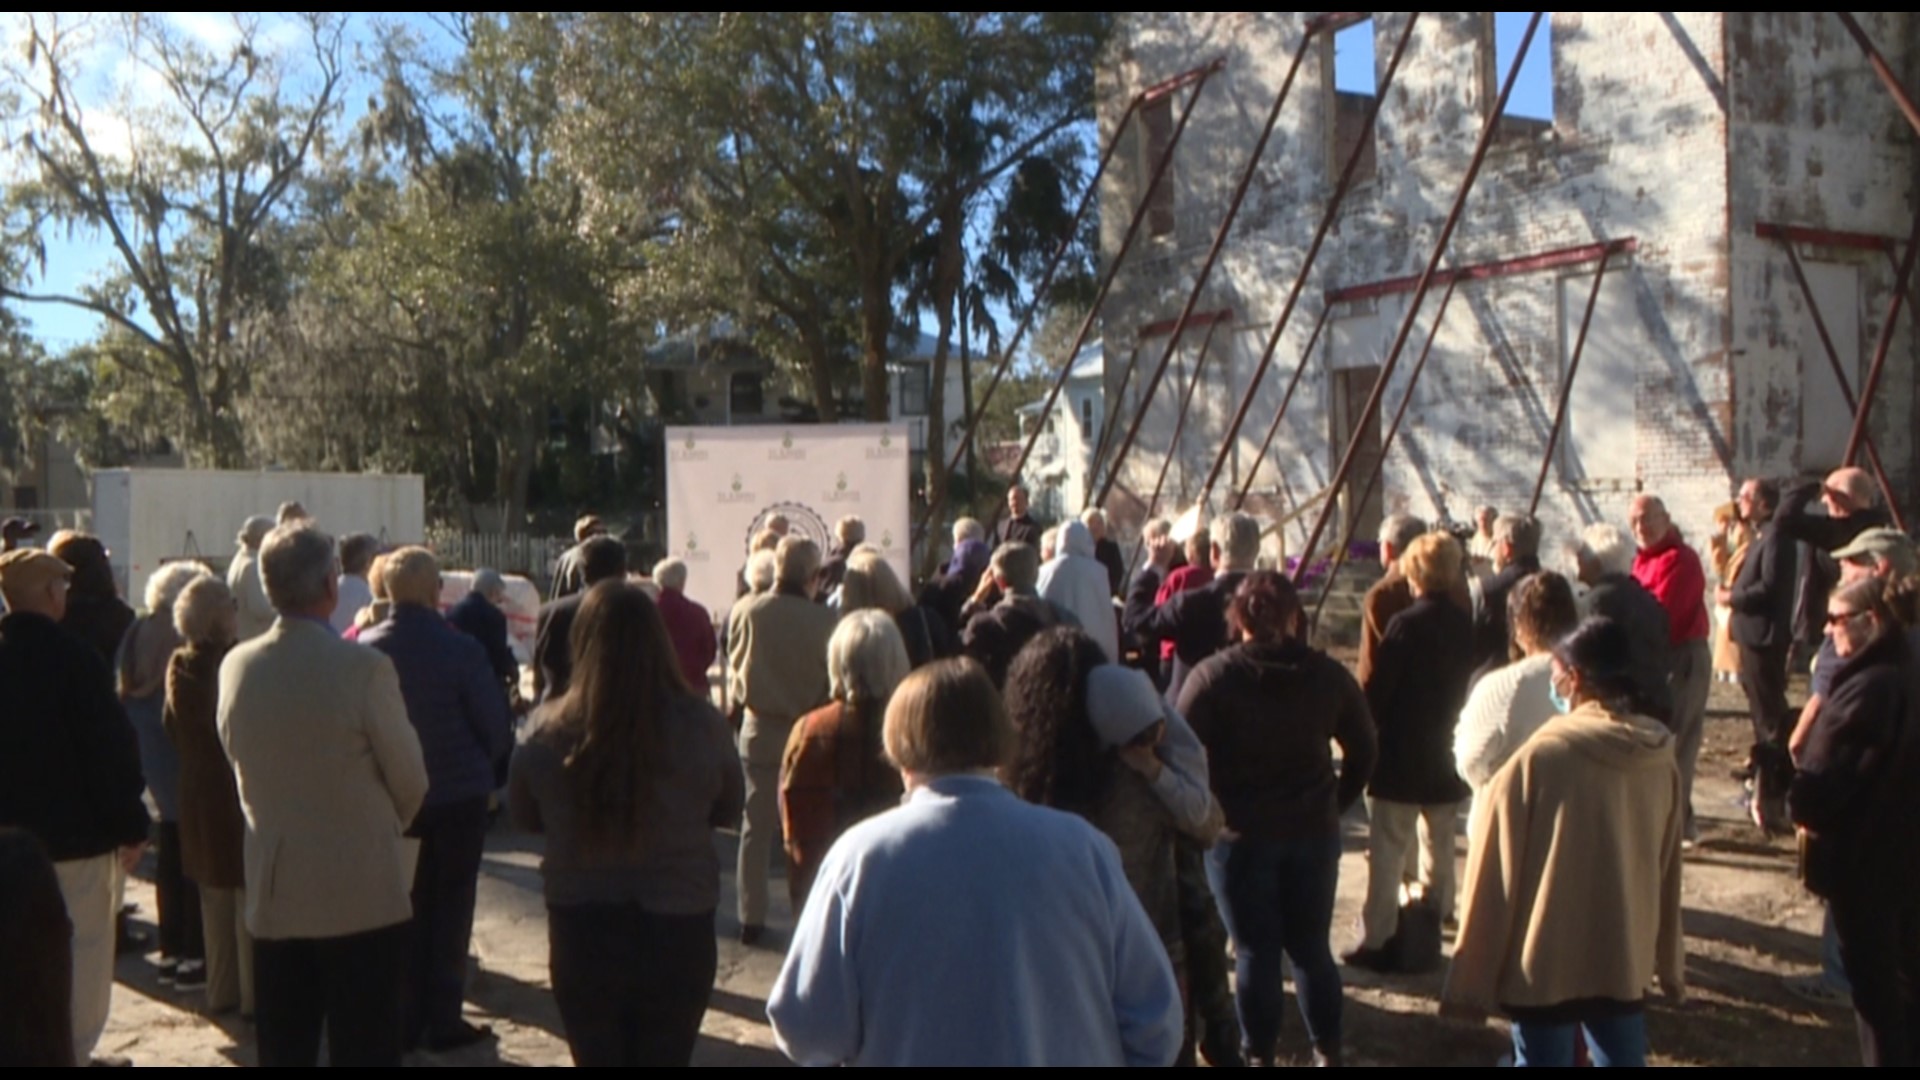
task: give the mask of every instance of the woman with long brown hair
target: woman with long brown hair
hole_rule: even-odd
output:
[[[567,694],[541,707],[536,730],[513,758],[508,798],[518,825],[548,835],[542,868],[549,918],[551,978],[576,1066],[688,1066],[717,971],[714,917],[720,894],[720,868],[710,831],[737,823],[744,799],[744,781],[729,729],[708,700],[687,686],[656,606],[640,589],[615,579],[595,586],[583,601],[570,635],[575,671]]]

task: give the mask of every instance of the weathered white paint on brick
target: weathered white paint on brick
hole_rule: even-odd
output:
[[[1604,341],[1635,356],[1632,379],[1580,391],[1628,400],[1633,475],[1552,474],[1541,512],[1552,538],[1600,517],[1620,521],[1635,490],[1665,494],[1689,536],[1704,537],[1711,511],[1746,473],[1787,476],[1803,468],[1798,421],[1804,362],[1824,364],[1782,254],[1752,233],[1758,220],[1905,237],[1913,216],[1914,139],[1837,21],[1817,13],[1553,13],[1551,31],[1557,115],[1552,131],[1495,143],[1447,256],[1457,266],[1633,235],[1640,251],[1610,265]],[[1478,503],[1523,507],[1540,461],[1563,368],[1563,297],[1585,297],[1592,266],[1464,284],[1456,292],[1384,478],[1386,508],[1465,518]],[[1376,174],[1350,194],[1244,429],[1223,487],[1235,484],[1265,432],[1329,289],[1419,272],[1438,234],[1495,91],[1488,13],[1425,13],[1379,118]],[[1102,122],[1110,130],[1132,91],[1220,55],[1228,66],[1206,89],[1174,162],[1176,235],[1140,242],[1124,266],[1105,316],[1112,356],[1124,357],[1134,328],[1177,314],[1312,12],[1142,13],[1125,21],[1102,81]],[[1234,308],[1237,320],[1214,339],[1230,363],[1211,366],[1172,476],[1204,476],[1332,189],[1330,51],[1311,49],[1200,309]],[[1322,339],[1256,490],[1302,499],[1325,485],[1341,448],[1329,446],[1328,373],[1357,343]],[[1913,337],[1900,327],[1873,427],[1903,499],[1915,470]],[[1860,370],[1884,318],[1893,269],[1880,253],[1802,249],[1804,259],[1858,266]],[[1166,453],[1178,393],[1171,383],[1162,390],[1121,483],[1144,493]],[[1146,168],[1135,145],[1102,191],[1107,250],[1116,248]],[[1898,69],[1907,70],[1913,19],[1903,13],[1862,13],[1867,28]],[[1441,297],[1433,290],[1382,403],[1385,417],[1398,404]],[[1405,296],[1340,307],[1335,318],[1376,315],[1387,345],[1405,313]],[[1377,13],[1373,26],[1381,70],[1405,24],[1406,13]],[[1138,388],[1164,341],[1148,342]]]

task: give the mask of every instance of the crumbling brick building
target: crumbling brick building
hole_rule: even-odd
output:
[[[1664,494],[1688,536],[1703,546],[1710,512],[1746,475],[1808,476],[1838,464],[1852,419],[1784,247],[1793,242],[1847,378],[1858,389],[1875,351],[1916,210],[1916,137],[1854,42],[1831,13],[1703,12],[1645,13],[1553,12],[1533,48],[1551,48],[1552,118],[1504,118],[1441,265],[1476,270],[1458,282],[1371,505],[1359,506],[1362,540],[1388,510],[1465,520],[1478,504],[1525,508],[1540,469],[1557,400],[1600,261],[1568,250],[1631,240],[1608,260],[1540,510],[1550,539],[1597,519],[1621,522],[1634,492]],[[1495,13],[1422,13],[1386,95],[1362,165],[1228,461],[1215,502],[1244,476],[1323,310],[1327,320],[1254,493],[1269,514],[1324,490],[1356,425],[1375,445],[1402,397],[1445,290],[1429,292],[1372,429],[1355,423],[1413,296],[1408,282],[1427,262],[1497,95]],[[1169,12],[1126,15],[1102,79],[1102,132],[1111,135],[1136,91],[1219,56],[1226,65],[1204,88],[1105,310],[1110,401],[1135,349],[1149,368],[1166,343],[1131,330],[1178,314],[1299,43],[1314,12]],[[1197,311],[1228,309],[1178,448],[1170,445],[1180,386],[1201,335],[1189,331],[1118,479],[1123,492],[1145,492],[1169,452],[1176,461],[1164,506],[1190,499],[1218,449],[1367,111],[1367,95],[1336,91],[1330,33],[1308,53]],[[1870,429],[1901,504],[1920,477],[1913,332],[1919,312],[1899,312]],[[1111,259],[1186,93],[1150,105],[1126,130],[1101,194],[1106,248]],[[1910,87],[1920,28],[1907,12],[1859,13],[1865,29]],[[1382,72],[1410,14],[1379,12],[1347,32],[1369,34]],[[1125,420],[1149,372],[1131,378],[1117,415]]]

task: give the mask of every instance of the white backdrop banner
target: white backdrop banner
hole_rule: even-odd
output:
[[[841,517],[858,516],[866,525],[866,542],[882,550],[904,583],[910,581],[909,441],[905,425],[803,425],[799,426],[667,427],[667,519],[669,552],[688,563],[688,594],[722,621],[732,607],[750,539],[772,514],[785,514],[793,532],[817,540],[824,555],[833,545],[832,525]]]

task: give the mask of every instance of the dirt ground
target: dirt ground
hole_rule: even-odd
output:
[[[1655,1065],[1856,1065],[1859,1060],[1850,1010],[1810,1006],[1783,989],[1781,977],[1817,969],[1820,906],[1795,883],[1790,842],[1763,839],[1743,817],[1729,772],[1743,760],[1750,735],[1738,689],[1716,683],[1694,802],[1701,823],[1702,841],[1687,855],[1685,889],[1689,998],[1683,1006],[1654,1005],[1648,1019]],[[498,1042],[444,1055],[416,1054],[407,1063],[421,1066],[570,1065],[547,977],[545,914],[539,891],[538,840],[510,832],[502,824],[489,839],[473,942],[476,966],[469,992],[469,1019],[494,1025]],[[1508,1045],[1502,1027],[1442,1021],[1435,1013],[1442,975],[1388,978],[1346,968],[1348,1064],[1375,1066],[1468,1066],[1493,1064]],[[100,1052],[128,1056],[137,1065],[253,1065],[251,1029],[235,1017],[207,1018],[196,1010],[198,994],[176,992],[158,982],[150,958],[131,954],[120,959],[112,1016]],[[762,948],[744,949],[734,941],[730,871],[719,923],[721,973],[694,1062],[696,1066],[784,1065],[764,1018],[764,997],[778,969],[788,925],[783,900],[776,899],[771,934]],[[1336,950],[1351,945],[1365,881],[1364,824],[1349,825],[1334,934]],[[128,887],[141,921],[151,919],[154,894],[144,879]],[[1296,1016],[1289,1016],[1285,1047],[1302,1063],[1308,1048]],[[733,864],[731,837],[721,837],[725,867]]]

